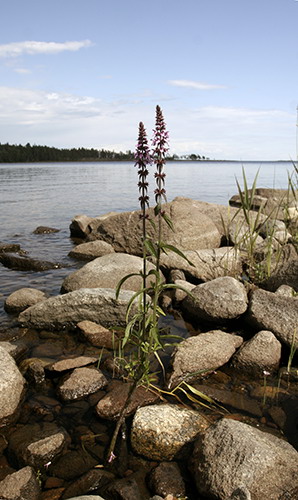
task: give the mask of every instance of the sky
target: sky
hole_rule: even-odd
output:
[[[297,156],[296,142],[298,93],[298,0],[16,0],[1,0],[0,65],[0,143],[46,145],[61,148],[82,147],[120,151],[135,150],[139,121],[144,122],[149,138],[154,127],[156,105],[161,105],[170,137],[170,153],[181,155],[193,153],[213,159],[240,160],[294,160]]]

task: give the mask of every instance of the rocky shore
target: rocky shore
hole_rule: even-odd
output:
[[[82,268],[68,274],[61,284],[61,294],[50,297],[31,287],[19,289],[5,300],[5,310],[19,321],[13,339],[0,342],[0,450],[0,500],[153,500],[200,499],[237,500],[296,500],[298,496],[298,378],[296,349],[298,345],[298,211],[294,198],[284,205],[285,193],[280,190],[258,189],[249,217],[258,222],[253,235],[240,207],[239,196],[232,197],[229,207],[181,198],[164,205],[175,227],[174,233],[165,224],[163,240],[183,251],[189,261],[172,252],[162,255],[161,266],[164,280],[191,291],[191,296],[178,289],[165,293],[161,303],[166,315],[161,325],[182,339],[162,354],[166,375],[152,359],[152,372],[156,373],[156,389],[140,387],[135,391],[126,411],[126,424],[115,450],[116,460],[106,464],[106,454],[112,431],[130,388],[114,360],[125,323],[126,308],[133,294],[141,286],[141,277],[134,276],[125,282],[118,301],[115,297],[115,288],[122,277],[130,273],[138,273],[142,267],[139,214],[135,212],[112,214],[97,218],[79,215],[70,224],[70,236],[81,240],[69,256],[82,261]],[[22,256],[19,248],[0,245],[0,262],[4,265],[30,266],[30,258]],[[34,261],[31,266],[35,272],[60,265]],[[267,268],[270,256],[270,273],[262,272]]]

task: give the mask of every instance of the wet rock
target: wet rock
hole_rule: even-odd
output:
[[[199,435],[195,445],[193,456],[191,462],[191,468],[199,493],[206,496],[228,500],[237,488],[247,488],[252,498],[256,500],[262,500],[266,498],[279,499],[288,492],[290,499],[295,499],[289,492],[298,487],[297,469],[298,465],[298,453],[289,443],[270,434],[265,433],[244,423],[228,419],[222,419]]]
[[[118,338],[116,334],[99,324],[89,321],[82,321],[77,324],[77,326],[80,331],[84,336],[93,346],[100,347],[104,347],[108,349],[113,349],[117,346],[118,342]]]
[[[255,335],[252,339],[244,343],[233,357],[232,363],[232,367],[239,371],[239,370],[253,377],[259,377],[263,378],[266,372],[272,373],[277,371],[279,367],[281,356],[281,343],[276,338],[274,334],[270,331],[262,330]]]
[[[62,292],[68,292],[83,288],[116,288],[120,280],[125,276],[131,273],[137,274],[125,281],[122,288],[124,290],[139,290],[142,284],[142,279],[139,272],[142,270],[143,262],[142,258],[136,256],[120,253],[111,253],[97,258],[86,264],[83,267],[67,276],[64,280],[61,288]],[[156,267],[152,264],[148,263],[148,272]]]
[[[298,323],[298,301],[296,297],[291,298],[260,289],[256,289],[251,294],[248,312],[248,318],[251,324],[260,330],[268,330],[274,333],[277,338],[283,343],[291,347]],[[295,344],[298,348],[298,337],[296,334]]]
[[[0,347],[0,427],[5,426],[14,421],[16,417],[25,392],[25,381],[18,368],[14,360],[3,347]]]
[[[68,481],[77,480],[81,476],[91,469],[93,469],[99,462],[94,458],[86,451],[82,450],[80,451],[74,450],[76,451],[71,451],[63,455],[56,460],[54,464],[50,466],[50,473],[53,475]]]
[[[53,269],[57,269],[63,267],[58,263],[54,263],[46,261],[42,261],[28,257],[18,256],[14,254],[6,253],[2,252],[4,253],[0,253],[0,261],[5,267],[16,270],[27,271],[43,271]]]
[[[185,339],[179,344],[173,354],[172,361],[172,371],[169,377],[168,383],[168,387],[172,388],[179,384],[183,380],[191,381],[203,377],[228,362],[243,341],[242,337],[224,332],[220,330],[215,330]]]
[[[240,274],[242,267],[242,263],[240,253],[233,247],[220,247],[222,248],[195,250],[187,250],[183,252],[188,261],[182,257],[173,252],[169,252],[161,255],[161,264],[164,269],[174,269],[176,268],[182,271],[188,276],[204,281],[208,281],[220,277],[229,275],[232,276],[236,276]]]
[[[31,288],[23,288],[14,292],[8,296],[4,303],[4,309],[9,313],[19,313],[27,308],[40,302],[46,299],[47,295],[43,292],[39,290]]]
[[[117,498],[117,500],[144,500],[144,497],[142,496],[137,483],[135,479],[129,477],[114,481],[107,489],[105,493],[109,498]]]
[[[162,206],[172,221],[175,228],[174,232],[169,228],[165,221],[162,221],[162,231],[164,241],[177,247],[181,250],[193,250],[209,248],[216,248],[220,246],[221,236],[216,226],[211,219],[201,211],[199,206],[193,200],[180,198]],[[97,238],[112,244],[116,252],[122,252],[142,256],[142,248],[140,235],[142,234],[141,222],[139,216],[139,211],[117,214],[99,222],[99,224],[94,229]],[[148,223],[148,236],[156,240],[156,231]],[[154,218],[153,208],[148,210],[148,214]]]
[[[56,233],[60,231],[60,230],[55,228],[44,226],[38,226],[33,232],[33,234],[47,234]]]
[[[45,376],[45,372],[44,368],[46,364],[45,362],[37,358],[27,358],[21,362],[19,368],[21,372],[26,378],[28,382],[37,388],[44,388],[46,381]]]
[[[17,252],[21,249],[19,244],[13,244],[0,242],[0,253],[5,252]]]
[[[0,341],[0,347],[3,347],[15,360],[19,360],[28,350],[28,348],[25,342],[17,340],[18,341]]]
[[[10,435],[9,442],[9,452],[17,461],[20,466],[29,465],[37,469],[42,468],[62,453],[69,441],[69,437],[64,428],[58,426],[54,423],[48,423],[46,422],[42,424],[30,424],[19,428]]]
[[[176,302],[180,302],[185,299],[188,295],[187,291],[188,292],[192,293],[190,292],[196,287],[193,284],[186,281],[180,280],[175,280],[174,284],[178,286],[179,287],[174,289],[174,297]]]
[[[46,372],[54,374],[52,375],[57,375],[67,371],[72,370],[76,368],[81,368],[98,362],[98,358],[91,356],[74,356],[76,357],[71,357],[60,360],[50,364],[46,364]]]
[[[202,384],[192,384],[194,388],[209,397],[216,402],[225,407],[228,406],[237,410],[247,413],[256,417],[262,417],[263,413],[261,405],[257,402],[251,399],[244,394],[229,390],[223,389],[214,388],[214,387]]]
[[[118,299],[115,298],[115,289],[95,288],[97,289],[82,289],[60,296],[52,297],[23,311],[19,316],[19,321],[23,326],[27,326],[39,329],[44,329],[51,330],[55,329],[62,330],[66,328],[75,328],[80,321],[87,320],[98,322],[106,327],[125,326],[126,310],[127,306],[134,292],[126,290],[121,291]],[[136,311],[136,307],[132,307],[132,314]]]
[[[101,389],[107,385],[107,381],[105,377],[100,370],[95,369],[91,368],[77,368],[69,375],[60,382],[57,391],[60,398],[64,401],[68,401],[80,399],[85,397],[96,392]]]
[[[0,482],[0,496],[1,500],[39,500],[41,492],[39,483],[36,476],[36,472],[31,467],[27,466],[7,476],[4,480]]]
[[[189,452],[189,445],[195,440],[199,433],[205,430],[209,424],[205,418],[195,411],[168,404],[163,404],[143,407],[137,410],[133,420],[131,434],[131,443],[135,452],[152,460],[166,461],[187,456]]]
[[[68,255],[73,258],[80,260],[87,260],[89,261],[101,256],[114,252],[112,245],[100,240],[96,240],[94,241],[88,242],[77,245],[74,249],[70,251]]]
[[[81,495],[83,496],[78,496],[70,498],[69,500],[105,500],[104,498],[98,495]]]
[[[175,497],[184,497],[186,492],[185,491],[185,485],[180,470],[178,466],[175,462],[162,462],[152,471],[149,478],[149,482],[150,488],[155,494],[160,495],[163,499],[167,494],[171,494]]]
[[[71,498],[75,495],[82,495],[99,490],[103,491],[112,481],[116,477],[110,472],[105,470],[99,469],[93,469],[84,474],[78,479],[71,484],[64,492],[62,498],[63,500]],[[87,496],[88,500],[93,496]]]
[[[116,419],[118,418],[125,403],[130,388],[130,384],[114,380],[109,386],[107,395],[102,398],[98,403],[96,407],[96,412],[98,416],[104,419]],[[139,386],[133,393],[129,404],[125,412],[126,416],[133,414],[137,408],[146,405],[152,404],[159,400],[158,396],[145,388],[146,387]]]
[[[234,278],[226,276],[199,285],[191,291],[192,295],[185,298],[182,303],[182,308],[193,317],[197,319],[201,319],[214,322],[221,322],[239,317],[246,311],[248,303],[247,294],[244,285]]]

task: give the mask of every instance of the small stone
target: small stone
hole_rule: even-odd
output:
[[[93,346],[100,347],[104,347],[108,349],[114,349],[118,344],[118,339],[117,335],[101,325],[95,323],[91,321],[86,320],[78,323],[77,326],[82,333],[85,337]]]
[[[92,364],[94,364],[98,362],[98,358],[85,356],[77,356],[79,357],[68,358],[57,361],[51,364],[46,366],[46,370],[50,372],[62,372],[85,366]]]
[[[16,291],[9,295],[4,304],[4,309],[9,313],[19,313],[23,311],[29,307],[34,305],[46,299],[47,295],[43,292],[39,290],[31,288],[23,288]]]
[[[61,382],[58,387],[58,394],[62,400],[67,401],[81,399],[87,396],[96,392],[101,389],[107,385],[107,380],[100,370],[95,369],[91,368],[83,367],[76,369]]]
[[[4,480],[0,482],[0,496],[1,500],[40,500],[40,487],[37,479],[35,470],[29,466],[21,469],[7,476]]]

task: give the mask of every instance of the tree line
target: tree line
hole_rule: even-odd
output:
[[[0,163],[51,162],[60,162],[91,161],[134,161],[134,153],[130,150],[123,152],[122,151],[118,152],[102,149],[98,150],[93,148],[89,149],[85,148],[73,148],[69,149],[65,148],[61,149],[53,147],[27,144],[25,146],[21,145],[0,144]],[[204,160],[208,158],[207,157],[194,154],[179,156],[175,154],[167,157],[168,160]]]

